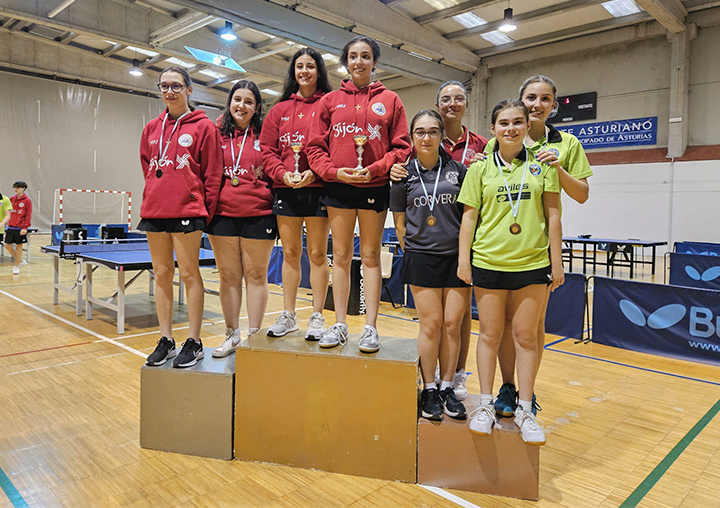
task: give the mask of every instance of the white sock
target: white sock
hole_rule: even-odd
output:
[[[452,387],[452,381],[448,381],[442,380],[440,390],[442,391],[448,388]]]
[[[532,402],[528,400],[518,400],[518,408],[522,408],[523,411],[530,414],[532,406]]]
[[[493,403],[493,395],[491,394],[483,394],[481,393],[480,397],[480,401],[481,405],[489,405]]]
[[[437,389],[437,383],[433,381],[434,382],[426,382],[425,384],[425,388],[429,390],[432,389]]]
[[[259,328],[249,328],[247,332],[249,336],[253,334],[258,332],[259,330]]]

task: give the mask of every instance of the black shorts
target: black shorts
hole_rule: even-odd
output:
[[[405,251],[401,273],[401,283],[406,284],[429,288],[461,288],[470,286],[457,277],[458,261],[458,254],[446,255],[441,255],[428,253]]]
[[[7,229],[5,233],[5,238],[4,242],[7,244],[22,244],[27,243],[27,235],[21,235],[21,230]]]
[[[273,213],[275,215],[293,217],[327,217],[327,207],[319,201],[323,192],[323,187],[307,187],[299,189],[283,188],[276,188],[274,192]]]
[[[206,222],[204,218],[200,218],[196,218],[150,219],[141,219],[138,225],[138,230],[153,233],[192,233],[196,231],[202,231],[205,227]]]
[[[327,182],[324,187],[321,199],[321,203],[329,207],[348,209],[364,209],[373,210],[379,213],[385,211],[389,208],[390,186],[386,185],[378,187],[360,187],[338,182]]]
[[[530,285],[539,284],[548,286],[552,283],[552,270],[550,265],[539,269],[517,272],[507,272],[484,269],[473,266],[472,271],[473,285],[479,287],[486,289],[499,290],[518,290]]]
[[[253,217],[229,217],[216,215],[205,229],[205,232],[209,235],[232,237],[239,237],[248,239],[267,240],[275,240],[278,234],[276,217],[272,215]]]

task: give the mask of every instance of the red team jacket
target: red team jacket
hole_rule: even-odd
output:
[[[32,203],[29,197],[24,192],[20,197],[12,196],[9,198],[12,205],[11,215],[6,227],[20,230],[29,228],[31,224],[32,208]]]
[[[304,98],[297,94],[292,94],[289,100],[282,101],[271,108],[264,122],[260,140],[266,172],[272,180],[275,187],[282,188],[289,188],[283,181],[284,174],[288,172],[293,173],[295,169],[294,155],[290,147],[292,142],[301,142],[303,145],[299,160],[299,169],[301,173],[309,169],[307,152],[309,135],[316,104],[325,93],[319,90],[309,98]],[[323,187],[322,181],[319,177],[306,187]]]
[[[482,153],[488,140],[483,137],[468,130],[463,125],[463,135],[459,141],[453,144],[448,138],[443,138],[443,146],[452,159],[465,165],[468,166],[473,157],[478,153]]]
[[[230,217],[251,217],[271,215],[273,202],[270,177],[264,172],[263,159],[259,140],[253,128],[249,126],[250,130],[247,135],[237,171],[235,171],[231,151],[231,143],[233,143],[235,158],[239,156],[245,131],[236,130],[232,138],[226,137],[221,138],[223,162],[223,177],[220,195],[215,214]],[[233,187],[232,182],[233,177],[238,177],[239,185]],[[218,129],[222,119],[222,115],[217,121]]]
[[[337,170],[341,167],[357,167],[357,154],[353,136],[359,134],[368,135],[368,140],[364,147],[363,166],[369,169],[372,178],[370,182],[356,185],[368,187],[376,187],[386,185],[389,181],[388,171],[395,162],[405,162],[410,152],[408,126],[403,105],[397,94],[388,90],[379,82],[375,82],[359,90],[350,80],[344,80],[341,89],[327,94],[319,100],[312,124],[311,137],[307,153],[308,159],[313,170],[324,180],[330,182],[337,182]]]
[[[167,108],[159,117],[152,120],[146,125],[142,135],[140,150],[141,163],[145,179],[145,184],[140,216],[146,219],[201,217],[208,220],[214,215],[221,183],[221,154],[218,131],[202,110],[196,110],[191,112],[181,119],[179,125],[170,139],[170,133],[177,122],[168,116],[162,142],[170,141],[164,161],[159,161],[159,143],[163,120],[168,113]],[[161,177],[157,177],[157,170],[163,171]]]

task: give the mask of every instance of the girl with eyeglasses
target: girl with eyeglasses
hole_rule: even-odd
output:
[[[222,175],[222,155],[217,130],[203,111],[195,109],[190,100],[193,89],[190,77],[184,69],[170,66],[159,75],[159,86],[166,108],[159,117],[150,121],[145,127],[141,138],[140,155],[145,182],[138,229],[146,232],[155,276],[155,302],[161,336],[154,351],[147,359],[147,364],[153,366],[161,365],[174,356],[174,367],[190,367],[204,357],[200,334],[204,303],[204,287],[199,268],[199,251],[203,227],[214,214],[217,205]],[[178,356],[172,337],[173,283],[175,271],[175,257],[187,294],[187,305],[189,325],[188,336]]]
[[[242,280],[246,281],[248,325],[247,336],[251,336],[261,328],[268,300],[267,272],[271,253],[277,234],[277,223],[272,211],[272,201],[271,180],[264,170],[264,164],[259,139],[262,128],[262,96],[254,81],[242,80],[234,84],[228,95],[225,111],[218,119],[217,125],[221,138],[224,171],[220,195],[216,212],[206,230],[212,246],[220,276],[220,299],[226,326],[226,340],[212,352],[214,357],[225,357],[235,351],[241,339],[239,320],[242,301]]]
[[[399,97],[380,83],[371,81],[380,56],[380,46],[374,39],[359,35],[346,44],[341,53],[340,60],[350,74],[351,79],[343,81],[341,89],[327,94],[319,101],[312,126],[308,157],[311,168],[325,180],[322,202],[327,208],[333,243],[333,295],[336,320],[319,341],[319,347],[330,348],[347,342],[349,331],[346,321],[350,284],[350,272],[354,248],[354,231],[357,220],[360,231],[360,249],[364,278],[364,290],[366,306],[366,324],[359,340],[359,350],[367,354],[379,351],[379,338],[376,326],[382,283],[380,252],[383,230],[389,202],[389,169],[394,163],[406,160],[410,150],[407,122],[403,105]]]
[[[452,386],[460,347],[460,331],[471,293],[470,286],[457,277],[458,259],[458,240],[463,209],[457,200],[466,171],[465,166],[451,158],[440,144],[445,133],[442,119],[436,111],[422,110],[416,114],[411,123],[411,135],[416,154],[407,164],[408,176],[392,185],[390,209],[393,213],[397,235],[404,252],[401,280],[403,284],[409,284],[415,301],[420,327],[418,338],[418,348],[424,385],[421,397],[422,416],[431,420],[441,420],[443,412],[452,418],[466,419],[466,409],[456,396]],[[441,384],[435,381],[435,368],[439,356]]]

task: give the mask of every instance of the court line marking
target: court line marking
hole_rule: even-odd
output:
[[[0,293],[36,311],[46,315],[52,318],[86,333],[100,340],[96,342],[107,342],[117,346],[145,359],[147,355],[144,354],[137,350],[115,340],[111,339],[91,330],[54,314],[46,310],[36,306],[0,289]]]
[[[2,355],[0,355],[0,358],[10,357],[14,356],[27,354],[47,351],[77,346],[84,345],[93,343],[91,341],[85,341],[87,342],[75,343],[66,345],[44,348],[35,350],[31,350],[13,353]]]
[[[7,496],[12,504],[16,508],[28,508],[28,504],[19,492],[12,483],[8,477],[0,467],[0,486]]]
[[[7,376],[14,375],[31,372],[62,366],[74,364],[80,362],[80,360],[75,360],[75,361],[58,364],[49,365],[47,366],[29,369],[21,371],[13,372],[6,374]]]
[[[677,459],[708,424],[720,411],[720,400],[718,400],[708,411],[678,443],[673,448],[660,462],[620,506],[619,508],[629,508],[637,506],[639,503],[649,492]]]
[[[481,508],[481,507],[463,499],[440,488],[421,484],[416,484],[420,487],[427,490],[456,504],[465,508]]]

